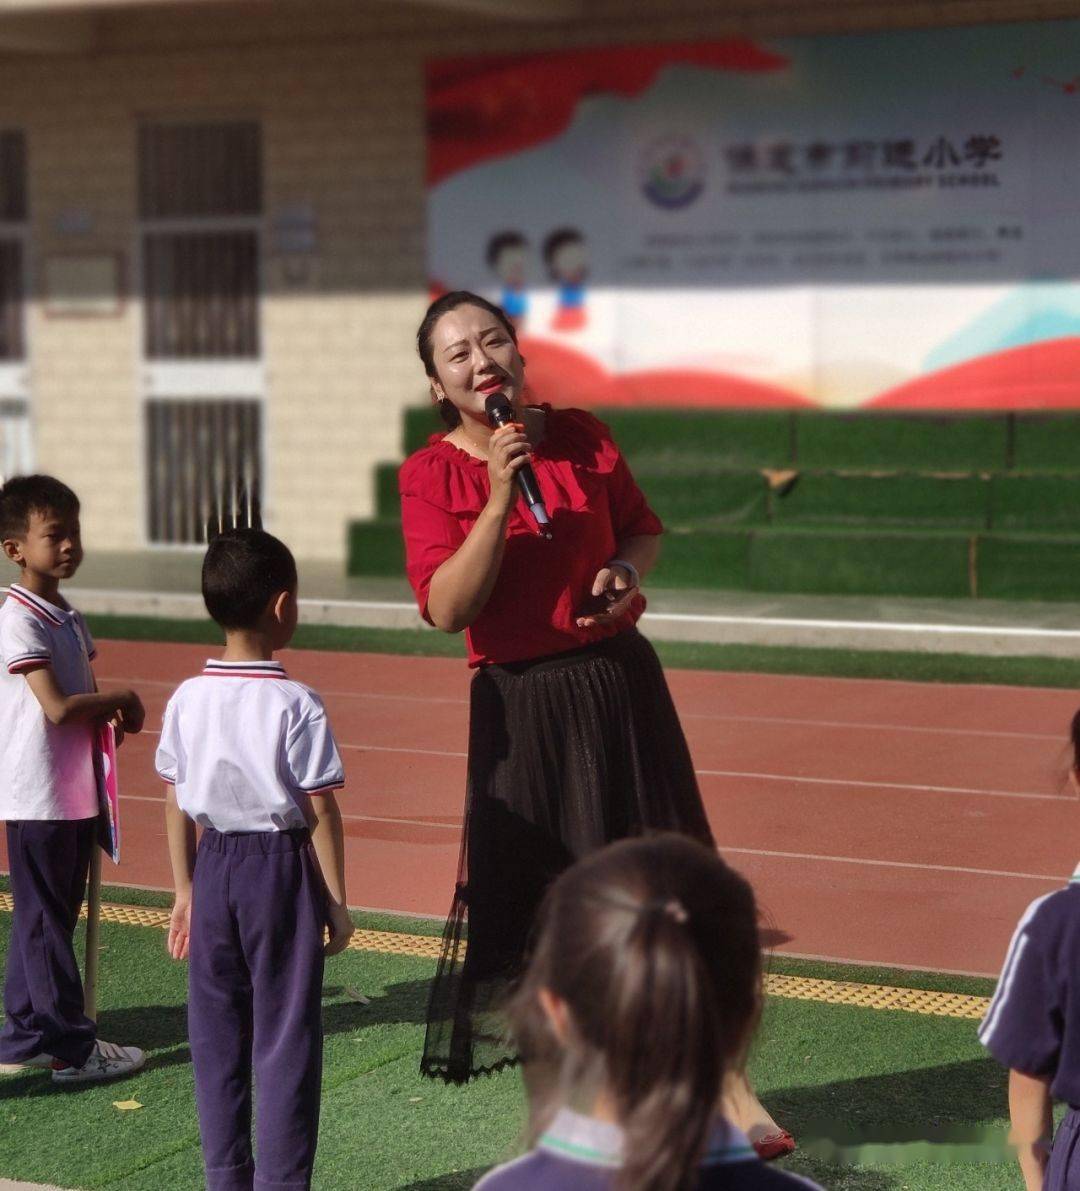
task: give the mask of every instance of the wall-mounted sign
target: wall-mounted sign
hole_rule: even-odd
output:
[[[432,62],[428,71],[428,258],[431,289],[471,288],[497,299],[519,324],[534,390],[557,402],[923,408],[1080,406],[1080,21],[761,41],[744,40]]]
[[[45,314],[51,317],[107,317],[119,315],[123,310],[122,259],[118,253],[73,253],[46,255],[43,265],[43,299]]]

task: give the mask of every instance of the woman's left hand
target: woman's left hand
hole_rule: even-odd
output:
[[[619,620],[629,609],[634,598],[639,591],[639,587],[633,583],[627,570],[619,565],[601,567],[595,578],[591,593],[594,598],[607,600],[606,605],[594,612],[578,616],[575,621],[578,627],[588,627],[607,624]]]

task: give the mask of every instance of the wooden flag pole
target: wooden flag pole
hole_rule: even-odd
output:
[[[87,1017],[95,1021],[97,1016],[96,1001],[96,990],[98,971],[101,897],[101,860],[102,852],[95,842],[91,857],[87,899],[87,916],[84,973],[84,1011]]]

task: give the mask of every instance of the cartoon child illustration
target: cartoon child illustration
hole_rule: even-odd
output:
[[[516,324],[522,323],[527,318],[528,298],[525,287],[528,240],[518,231],[504,231],[492,236],[487,245],[486,262],[501,284],[500,304],[510,320]]]
[[[588,272],[587,256],[584,236],[576,228],[564,227],[551,232],[544,241],[542,255],[551,278],[558,285],[558,306],[552,322],[552,329],[560,331],[582,330],[586,323],[585,294],[584,282]]]

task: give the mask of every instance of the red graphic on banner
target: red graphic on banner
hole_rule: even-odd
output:
[[[544,340],[527,338],[521,340],[521,351],[527,362],[527,378],[531,398],[560,406],[587,407],[602,406],[644,406],[792,408],[813,408],[814,403],[798,393],[729,373],[683,369],[661,369],[612,374],[589,356],[574,349]]]
[[[1067,337],[1014,348],[980,357],[913,380],[883,393],[868,404],[877,408],[928,409],[1030,409],[1075,408],[1080,405],[1080,337]]]
[[[778,71],[789,66],[789,60],[740,37],[717,42],[612,48],[551,54],[440,60],[427,64],[428,185],[483,161],[512,153],[554,138],[568,126],[581,98],[607,93],[629,97],[640,95],[655,79],[662,68],[676,64],[736,72]]]

